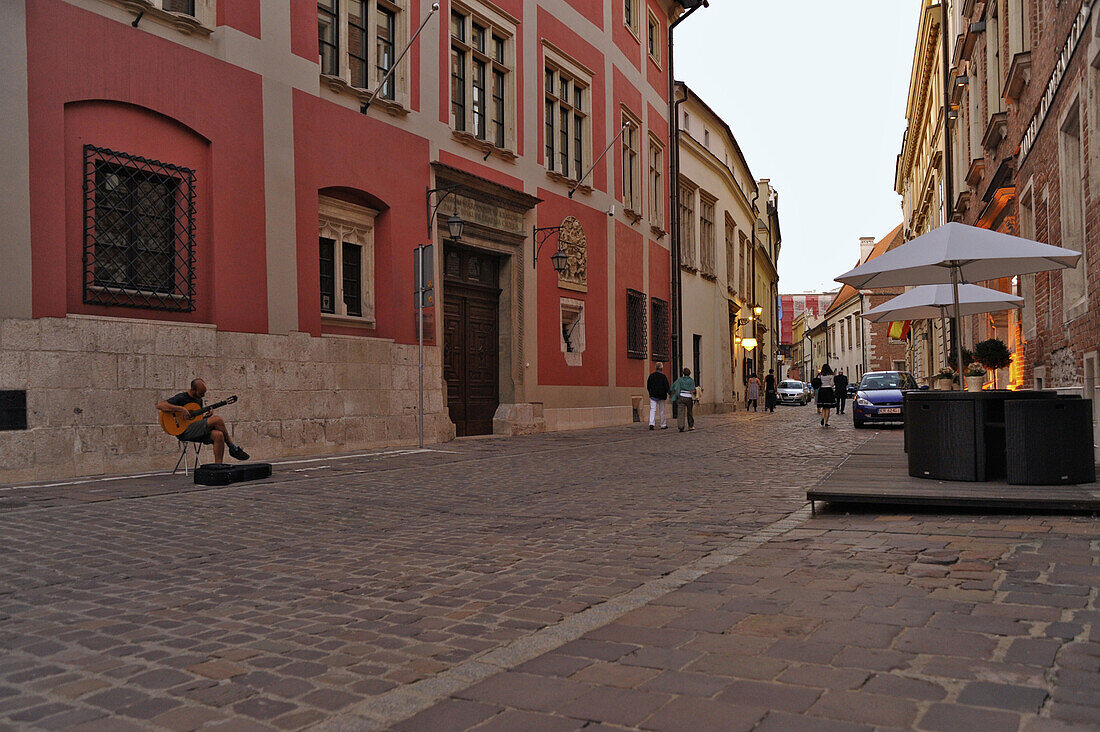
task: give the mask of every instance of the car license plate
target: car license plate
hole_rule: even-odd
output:
[[[882,408],[878,410],[878,414],[901,414],[901,408]]]

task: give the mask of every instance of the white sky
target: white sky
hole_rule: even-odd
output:
[[[710,8],[701,8],[675,29],[675,75],[687,84],[730,125],[756,178],[770,178],[778,193],[782,239],[779,292],[825,292],[840,286],[831,279],[854,266],[859,256],[859,236],[881,238],[901,222],[900,197],[893,192],[895,165],[905,127],[905,104],[921,3],[917,0],[849,0],[837,4],[823,0],[710,0]]]

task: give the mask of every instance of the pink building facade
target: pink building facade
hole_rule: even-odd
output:
[[[462,434],[517,433],[629,422],[631,401],[655,361],[668,359],[670,290],[668,211],[667,29],[682,8],[665,0],[595,3],[566,0],[445,0],[437,12],[424,0],[288,0],[15,0],[0,7],[5,91],[2,212],[9,234],[0,246],[0,388],[15,414],[22,398],[26,428],[0,429],[0,482],[170,466],[177,445],[157,428],[152,404],[201,375],[215,398],[237,392],[241,402],[223,413],[257,458],[416,443],[419,362],[412,264],[416,245],[434,243],[435,300],[425,312],[425,438],[432,443]],[[465,222],[460,240],[450,238],[443,222],[455,215]],[[559,245],[568,256],[565,272],[556,272],[549,257]],[[532,228],[558,227],[538,251]],[[406,57],[396,59],[424,22]]]

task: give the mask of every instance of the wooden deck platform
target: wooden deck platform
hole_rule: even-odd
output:
[[[903,446],[903,430],[878,431],[874,437],[855,451],[817,485],[807,491],[807,498],[816,511],[815,502],[928,507],[1050,511],[1057,512],[1100,512],[1100,483],[1077,485],[1033,486],[1009,485],[1005,481],[971,482],[931,480],[911,477],[908,473],[907,459]]]

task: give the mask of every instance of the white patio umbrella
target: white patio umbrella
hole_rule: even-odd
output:
[[[958,307],[958,287],[960,283],[975,282],[1076,266],[1081,257],[1079,252],[964,224],[953,222],[941,226],[871,260],[836,278],[838,282],[851,285],[858,289],[907,285],[942,284],[950,283],[954,289],[953,304]],[[961,374],[962,353],[960,329],[956,328],[957,365]]]
[[[863,313],[862,317],[876,323],[892,321],[933,319],[938,318],[959,317],[991,312],[1022,308],[1024,301],[1022,297],[972,284],[958,285],[958,307],[954,303],[955,295],[952,285],[934,285],[921,285]],[[944,341],[944,352],[947,353],[946,326],[941,331]]]

